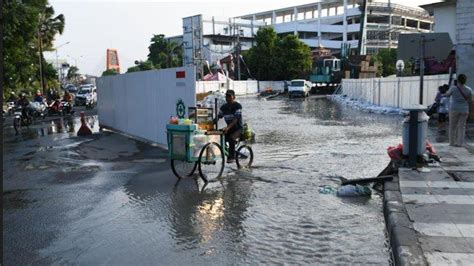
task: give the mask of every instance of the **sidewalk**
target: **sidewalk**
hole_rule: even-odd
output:
[[[449,146],[445,137],[432,135],[429,137],[441,158],[442,162],[439,167],[428,167],[423,171],[404,168],[399,169],[398,182],[387,182],[384,200],[384,209],[393,251],[397,264],[463,265],[472,265],[474,261],[474,144],[473,134],[469,131],[468,146],[462,148]],[[458,181],[453,178],[452,172]]]

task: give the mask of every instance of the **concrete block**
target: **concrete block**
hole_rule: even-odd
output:
[[[400,191],[400,189],[399,184],[397,179],[396,183],[395,181],[387,182],[384,183],[384,190],[387,191]]]
[[[396,265],[427,265],[427,263],[422,251],[421,248],[417,247],[409,246],[400,246],[393,250],[395,258]]]
[[[399,191],[387,191],[387,189],[384,193],[384,201],[396,201],[403,202],[402,199],[402,197]]]
[[[386,212],[389,214],[392,213],[405,213],[405,209],[404,204],[398,201],[387,201],[385,202],[384,203]]]
[[[391,245],[396,247],[403,246],[418,246],[418,240],[416,231],[414,229],[405,227],[403,226],[396,226],[394,227],[393,227],[390,233],[391,238],[390,239],[391,243],[394,243]]]
[[[413,229],[413,227],[412,223],[409,219],[407,214],[404,212],[390,212],[392,213],[388,214],[388,227],[391,228],[391,233],[394,229],[392,228],[399,227],[403,227],[409,229]]]

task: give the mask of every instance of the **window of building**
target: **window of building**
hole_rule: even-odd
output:
[[[415,20],[410,19],[406,19],[406,23],[407,27],[417,28],[417,26],[418,22]]]
[[[420,22],[420,28],[423,29],[427,30],[431,30],[431,24],[426,22]]]
[[[403,25],[402,22],[402,18],[399,16],[392,16],[392,25]]]
[[[384,24],[389,24],[389,16],[379,15],[369,15],[367,18],[367,22],[369,23]]]

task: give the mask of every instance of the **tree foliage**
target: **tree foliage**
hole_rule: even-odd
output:
[[[397,53],[397,49],[384,48],[379,50],[377,54],[374,57],[375,62],[378,62],[379,66],[378,72],[377,74],[384,77],[396,74],[397,70],[396,69]]]
[[[39,36],[41,36],[43,46],[47,49],[51,49],[56,34],[62,33],[65,24],[63,15],[54,16],[54,9],[49,5],[47,0],[25,0],[21,1],[11,0],[6,0],[3,5],[4,23],[4,33],[3,37],[4,47],[4,75],[3,79],[4,85],[4,92],[6,96],[12,91],[17,92],[27,90],[33,92],[41,86],[40,82],[39,67],[40,63],[39,48]],[[56,71],[51,64],[46,63],[43,58],[44,75],[48,85],[57,86],[57,75]]]
[[[177,67],[182,66],[182,61],[183,55],[182,46],[177,44],[176,42],[170,42],[165,39],[165,35],[161,34],[153,35],[149,48],[148,61],[152,62],[153,65],[156,69],[165,68]]]
[[[247,63],[251,73],[259,80],[284,80],[307,77],[311,70],[312,61],[310,48],[293,35],[287,35],[283,37],[279,37],[271,27],[265,27],[259,29],[255,38],[256,45],[242,55]]]
[[[119,74],[117,70],[115,69],[109,69],[104,71],[103,70],[102,76],[110,76]]]
[[[76,83],[78,78],[80,74],[79,75],[79,70],[77,66],[71,66],[68,70],[66,77],[70,82],[72,82]]]
[[[148,61],[135,61],[135,66],[128,68],[127,73],[142,71],[145,71],[155,69],[152,62]]]

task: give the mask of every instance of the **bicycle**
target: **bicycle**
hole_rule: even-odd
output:
[[[197,169],[201,178],[206,182],[211,179],[220,178],[223,172],[225,164],[225,159],[229,154],[228,147],[224,141],[224,132],[221,130],[207,131],[204,135],[208,136],[209,140],[201,147],[194,147],[193,153],[189,152],[191,135],[193,134],[190,131],[184,134],[182,134],[186,140],[184,147],[187,147],[185,154],[177,157],[173,152],[174,150],[173,142],[177,135],[173,135],[172,130],[168,129],[168,141],[170,153],[172,170],[175,176],[179,179],[193,175],[197,167]],[[241,136],[237,141],[235,150],[236,152],[236,163],[238,168],[250,168],[253,162],[253,151],[250,145],[248,145],[245,139]],[[177,139],[175,143],[180,142]]]

